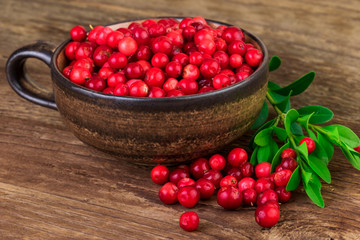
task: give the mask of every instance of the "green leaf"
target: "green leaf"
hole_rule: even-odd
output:
[[[305,164],[307,163],[301,163],[301,174],[303,181],[303,183],[304,187],[309,184],[309,183],[312,178],[313,173],[312,172],[310,168]]]
[[[315,72],[309,72],[294,82],[280,89],[272,90],[275,92],[281,95],[285,96],[289,95],[292,90],[291,96],[293,96],[297,95],[301,93],[307,89],[314,79],[315,75]]]
[[[333,117],[334,114],[333,113],[330,109],[327,108],[322,106],[313,105],[311,106],[306,106],[299,109],[298,110],[300,116],[313,114],[312,115],[309,120],[309,123],[312,124],[321,124],[330,121]]]
[[[257,154],[257,162],[259,163],[266,162],[270,162],[271,149],[269,145],[267,145],[263,147],[259,147]]]
[[[315,144],[315,148],[313,152],[308,156],[312,155],[315,156],[320,160],[326,165],[327,165],[330,160],[330,159],[327,154],[323,147],[319,144],[318,140],[315,135],[311,138],[314,140]]]
[[[320,159],[316,156],[312,154],[311,154],[308,156],[309,160],[309,165],[316,174],[320,177],[326,182],[330,184],[331,182],[331,176],[326,164]]]
[[[312,113],[310,114],[302,115],[301,114],[297,120],[298,123],[307,131],[309,131],[309,121],[311,117],[314,114]]]
[[[277,127],[273,127],[273,129],[276,135],[280,141],[285,141],[287,138],[288,137],[285,129]]]
[[[258,165],[257,164],[257,153],[259,148],[258,146],[256,147],[255,148],[252,154],[250,159],[250,163],[254,166]]]
[[[278,150],[274,156],[272,160],[271,166],[271,170],[272,174],[274,172],[276,167],[281,163],[281,157],[280,157],[283,150],[290,147],[290,145],[288,142],[286,143],[279,149]]]
[[[268,115],[269,111],[268,106],[266,101],[264,101],[264,103],[260,112],[260,113],[257,118],[255,122],[251,127],[252,130],[259,128],[262,124],[264,124],[268,117]]]
[[[288,191],[292,191],[296,190],[300,183],[301,178],[300,173],[300,168],[298,165],[297,167],[292,174],[286,187],[287,192]]]
[[[255,143],[254,145],[254,140],[256,135],[262,130],[271,126],[276,122],[276,119],[271,119],[273,120],[270,120],[264,124],[259,128],[256,131],[252,137],[249,142],[249,148],[251,149],[255,149],[256,145]]]
[[[337,127],[339,135],[340,140],[344,142],[344,143],[352,148],[354,148],[360,145],[360,141],[358,136],[349,128],[345,126],[341,125],[334,125]]]
[[[337,126],[335,125],[327,125],[329,126],[317,127],[321,130],[320,132],[326,136],[330,142],[332,142],[334,144],[339,146],[340,144],[340,138]]]
[[[296,122],[293,122],[292,124],[291,122],[291,132],[295,135],[301,136],[305,135],[303,133],[302,127]]]
[[[268,81],[268,89],[272,90],[281,89],[281,86],[275,83],[276,82]]]
[[[271,90],[268,90],[268,94],[269,94],[271,98],[273,103],[275,104],[279,104],[285,101],[289,98],[289,94],[287,95],[282,95],[275,92]]]
[[[334,152],[334,147],[332,143],[323,135],[320,133],[318,133],[317,136],[319,145],[323,148],[326,153],[329,160],[331,160]]]
[[[274,56],[270,59],[269,64],[269,70],[270,72],[275,70],[279,68],[281,64],[281,60],[278,56]]]
[[[308,152],[306,143],[305,142],[303,143],[299,146],[297,148],[300,153],[305,159],[307,162],[308,160]]]
[[[279,111],[281,111],[285,113],[289,111],[291,107],[290,99],[290,95],[288,95],[283,101],[275,105],[281,110]]]
[[[349,150],[348,146],[347,146],[342,142],[341,141],[340,147],[345,156],[353,166],[355,168],[359,170],[360,170],[360,158],[358,156],[354,156],[354,154]]]
[[[299,116],[298,112],[294,109],[292,109],[288,111],[285,116],[285,129],[287,133],[287,134],[290,138],[292,134],[291,131],[291,124],[296,121]]]
[[[255,144],[256,144],[262,147],[268,145],[272,137],[273,131],[272,127],[268,128],[266,128],[261,131],[256,135],[254,140]]]
[[[306,186],[304,183],[304,187],[305,191],[311,200],[318,206],[322,208],[324,208],[325,205],[321,194],[321,183],[319,179],[316,175],[313,175],[311,180]]]
[[[268,161],[269,162],[271,163],[273,158],[279,149],[279,147],[275,140],[274,141],[273,137],[269,143],[270,149],[271,151]]]

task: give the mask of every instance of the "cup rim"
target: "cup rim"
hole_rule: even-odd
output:
[[[267,71],[269,58],[267,47],[261,39],[255,35],[240,27],[239,27],[244,33],[246,35],[258,44],[263,54],[263,61],[253,73],[248,77],[246,81],[242,81],[223,88],[208,92],[182,96],[154,98],[144,97],[124,96],[108,94],[92,90],[76,84],[64,77],[57,64],[57,58],[61,52],[72,39],[69,38],[62,42],[55,50],[51,59],[51,67],[53,74],[57,75],[57,80],[61,80],[62,85],[79,94],[90,95],[97,98],[131,102],[162,103],[172,103],[187,102],[192,100],[197,101],[202,100],[216,96],[223,95],[242,89],[253,89],[252,85],[254,85],[262,79],[257,76],[262,74],[264,70]],[[166,17],[158,17],[138,18],[111,23],[103,26],[112,26],[117,24],[150,19],[154,19],[173,18],[179,20],[187,17]],[[235,26],[230,24],[210,19],[204,19],[208,22],[228,26]],[[245,96],[252,94],[248,92],[243,94]]]

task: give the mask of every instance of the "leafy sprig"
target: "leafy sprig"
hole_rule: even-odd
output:
[[[333,117],[333,112],[329,109],[325,107],[316,105],[307,106],[297,109],[291,108],[290,98],[303,92],[310,86],[315,77],[315,72],[310,72],[288,85],[283,87],[271,81],[268,84],[268,88],[266,96],[267,102],[265,101],[256,122],[253,124],[252,129],[257,129],[253,137],[250,141],[249,146],[253,151],[250,161],[253,165],[263,162],[270,162],[272,166],[271,170],[273,173],[276,167],[281,161],[281,152],[288,147],[294,149],[297,154],[297,160],[298,166],[294,171],[286,187],[288,191],[296,190],[302,180],[305,191],[311,200],[320,207],[325,206],[321,193],[321,179],[327,183],[331,183],[331,175],[328,168],[328,164],[332,158],[334,151],[334,146],[339,146],[345,156],[356,169],[360,170],[360,153],[353,149],[360,145],[359,137],[350,129],[345,126],[336,124],[324,126],[322,124],[329,122]],[[305,143],[299,145],[299,142],[305,137],[309,137],[314,140],[316,146],[314,152],[309,154]],[[279,57],[275,56],[270,59],[269,66],[269,72],[274,71],[280,67],[281,61]],[[272,106],[277,114],[275,118],[267,121],[269,112],[267,101]]]

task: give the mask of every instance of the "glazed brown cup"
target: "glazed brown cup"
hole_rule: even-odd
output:
[[[43,106],[58,110],[63,119],[75,136],[85,143],[101,150],[112,154],[123,160],[139,164],[152,165],[157,163],[170,164],[176,164],[213,153],[239,137],[253,124],[257,117],[263,104],[267,89],[268,63],[268,53],[265,45],[259,38],[244,30],[246,41],[252,44],[263,52],[264,60],[254,73],[245,80],[225,88],[207,93],[176,97],[150,98],[131,97],[110,95],[90,90],[84,87],[74,84],[62,75],[62,70],[69,64],[64,53],[64,49],[71,39],[65,41],[53,51],[53,47],[45,42],[40,42],[20,48],[9,57],[6,68],[8,81],[12,88],[21,96],[30,101]],[[40,87],[29,78],[23,65],[27,58],[37,58],[45,62],[51,69],[53,90],[49,91]],[[127,27],[132,20],[108,25],[112,28]],[[208,20],[215,25],[230,25],[219,22]]]

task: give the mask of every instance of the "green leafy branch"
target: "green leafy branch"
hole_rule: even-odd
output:
[[[360,170],[360,153],[353,149],[360,145],[359,137],[349,128],[338,124],[323,126],[318,125],[329,122],[333,117],[333,112],[326,107],[314,105],[310,106],[306,106],[296,110],[291,108],[290,97],[297,95],[305,91],[311,84],[315,77],[315,72],[309,72],[297,80],[286,86],[282,87],[269,80],[266,98],[277,114],[275,118],[267,121],[269,111],[267,102],[265,101],[258,117],[251,129],[258,129],[250,141],[249,145],[253,152],[250,161],[253,165],[263,162],[270,162],[272,165],[272,173],[281,161],[281,152],[288,147],[294,149],[297,154],[297,160],[298,166],[294,171],[286,187],[288,191],[296,190],[302,180],[305,191],[311,200],[320,207],[325,206],[321,193],[321,179],[327,183],[331,183],[331,176],[328,168],[328,164],[332,158],[334,151],[334,145],[340,147],[345,156],[356,169]],[[309,137],[314,140],[316,146],[314,152],[309,154],[305,143],[299,145],[299,142],[305,137]],[[273,71],[280,67],[281,61],[279,57],[273,56],[269,63],[269,72]],[[283,142],[279,149],[278,142]]]

